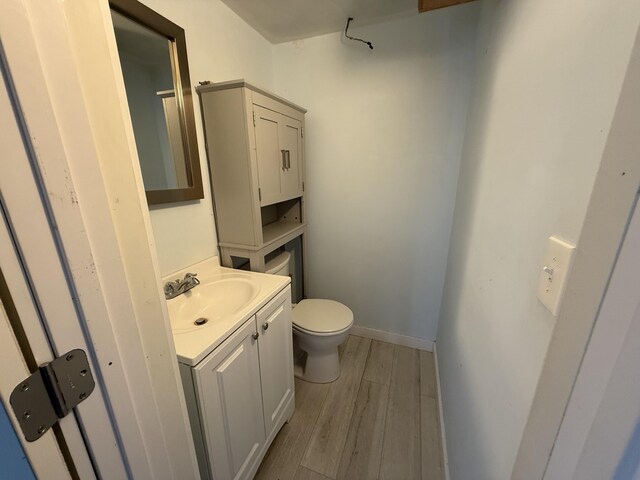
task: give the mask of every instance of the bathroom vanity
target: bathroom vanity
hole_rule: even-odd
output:
[[[248,259],[252,271],[265,272],[265,256],[305,233],[304,192],[305,186],[304,151],[304,126],[306,109],[242,80],[228,82],[204,84],[197,88],[200,98],[213,191],[217,230],[223,266],[233,267],[233,257]]]
[[[218,266],[217,259],[210,259],[171,276],[170,280],[190,272],[197,273],[201,283],[189,292],[167,301],[173,330],[181,377],[202,478],[219,480],[252,478],[275,436],[294,411],[294,384],[292,343],[290,278],[286,277],[234,270]]]

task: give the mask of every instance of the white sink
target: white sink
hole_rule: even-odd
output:
[[[228,319],[249,306],[258,295],[260,291],[260,285],[250,274],[235,273],[223,273],[209,277],[199,285],[191,290],[168,301],[168,306],[172,329],[174,334],[179,334],[205,330],[209,327]]]
[[[168,310],[177,357],[180,363],[192,366],[196,365],[261,308],[290,282],[289,277],[237,270],[219,266],[218,257],[212,257],[163,277],[163,283],[184,277],[186,273],[196,273],[201,283],[189,291],[167,301]],[[208,321],[199,327],[194,322],[202,317]]]

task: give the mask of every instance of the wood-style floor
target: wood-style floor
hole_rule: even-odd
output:
[[[288,424],[284,425],[268,451],[256,475],[256,479],[273,480],[379,479],[394,480],[428,479],[439,480],[444,478],[440,437],[434,361],[432,353],[354,336],[350,336],[340,349],[341,376],[331,384],[313,384],[296,379],[295,412]]]

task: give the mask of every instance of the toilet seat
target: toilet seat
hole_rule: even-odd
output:
[[[296,325],[292,323],[292,327],[295,331],[312,336],[318,337],[329,336],[334,336],[339,335],[351,329],[351,325],[339,331],[323,332],[316,332],[307,330]]]
[[[308,334],[322,336],[339,334],[350,328],[353,323],[353,313],[348,307],[336,301],[321,299],[304,299],[292,310],[292,318],[293,327]]]

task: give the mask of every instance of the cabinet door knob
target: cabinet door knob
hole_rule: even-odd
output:
[[[269,327],[269,323],[267,322],[265,322],[265,324],[264,322],[262,326],[263,330],[265,330],[266,331]]]
[[[259,336],[258,332],[254,332],[252,335],[253,340],[258,340]]]

